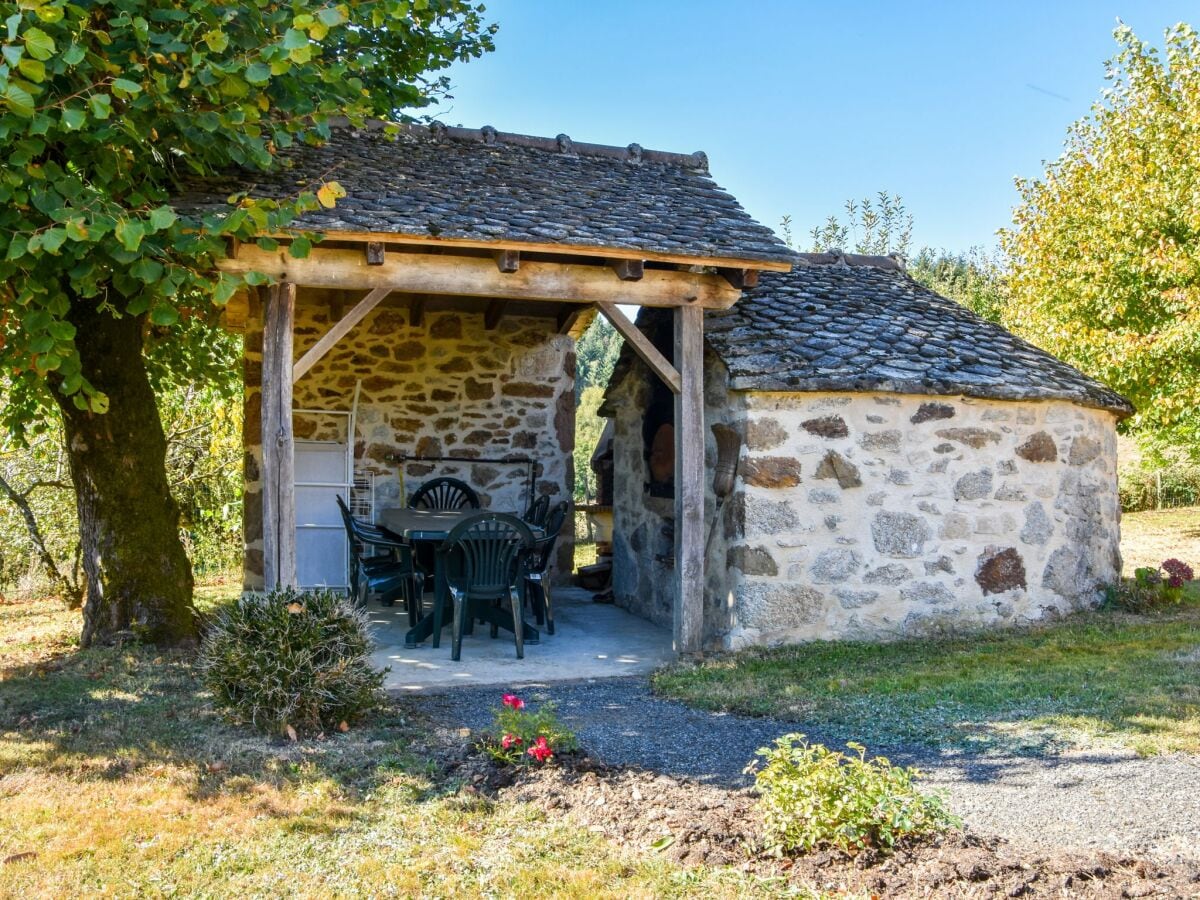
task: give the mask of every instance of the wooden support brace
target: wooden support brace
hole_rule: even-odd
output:
[[[498,270],[502,273],[509,274],[517,272],[520,267],[520,252],[516,250],[503,250],[496,253],[495,257]]]
[[[423,326],[423,319],[425,303],[425,298],[422,296],[415,296],[411,302],[409,313],[409,323],[410,327],[417,328]]]
[[[739,290],[749,289],[757,286],[759,277],[759,270],[753,269],[719,268],[718,273],[733,287]]]
[[[380,266],[384,264],[385,260],[385,246],[382,242],[372,241],[365,244],[366,263],[370,266]]]
[[[609,303],[596,303],[597,307],[613,325],[650,369],[664,381],[674,394],[678,395],[682,389],[680,374],[636,325],[624,315],[616,305]]]
[[[494,330],[497,326],[503,316],[505,308],[507,304],[505,300],[491,300],[485,312],[484,319],[484,324],[485,330]]]
[[[675,650],[681,653],[696,653],[702,649],[704,617],[705,569],[705,442],[703,381],[703,310],[697,307],[682,307],[674,310],[674,355],[681,379],[681,389],[674,397],[675,446],[676,462],[674,477],[675,503],[675,571],[676,585],[673,621]]]
[[[584,304],[562,304],[559,309],[557,316],[557,333],[561,335],[570,333],[578,320],[591,306]]]
[[[644,261],[632,259],[611,259],[608,263],[621,281],[640,281],[644,276]]]
[[[263,551],[265,587],[269,591],[277,586],[294,586],[296,581],[294,469],[294,442],[292,418],[292,366],[294,315],[296,288],[294,284],[284,283],[267,287],[264,311],[263,354],[261,374],[261,404]]]
[[[292,383],[296,382],[343,337],[385,298],[392,292],[389,288],[376,288],[370,292],[348,313],[334,324],[293,366],[291,374]]]

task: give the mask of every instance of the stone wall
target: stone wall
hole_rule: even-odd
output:
[[[705,420],[736,423],[745,439],[737,486],[724,510],[715,510],[710,491],[706,517],[721,516],[709,555],[705,629],[707,644],[729,646],[846,637],[878,638],[1030,621],[1093,604],[1120,571],[1115,416],[1061,401],[1018,402],[874,393],[740,393],[721,390],[722,366],[709,357]],[[644,477],[637,392],[644,376],[632,373],[610,393],[616,413],[615,583],[617,602],[658,621],[670,621],[671,585],[656,569],[646,570],[646,545],[664,514],[640,490]]]
[[[419,327],[410,325],[408,304],[399,298],[386,301],[367,316],[295,385],[295,408],[349,410],[357,380],[361,380],[355,444],[356,476],[374,473],[376,510],[403,505],[399,470],[401,457],[455,456],[480,462],[405,462],[403,494],[408,496],[427,479],[447,474],[464,480],[479,492],[484,508],[522,512],[528,503],[529,466],[496,460],[533,458],[535,491],[557,500],[571,498],[573,475],[575,353],[573,338],[558,335],[554,318],[506,315],[493,330],[485,330],[482,310],[427,310]],[[245,494],[246,586],[254,589],[262,585],[260,447],[261,312],[252,307],[245,334],[246,427]],[[327,291],[300,291],[296,308],[295,354],[298,358],[360,297]],[[336,438],[339,422],[332,417],[296,416],[294,426],[296,440]],[[569,519],[559,546],[557,571],[561,577],[571,572],[573,537]]]

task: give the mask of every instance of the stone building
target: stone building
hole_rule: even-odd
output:
[[[733,428],[737,478],[727,498],[708,493],[704,645],[729,647],[822,638],[870,638],[1029,621],[1094,604],[1120,571],[1115,425],[1133,411],[1126,400],[1051,356],[912,281],[896,258],[832,254],[802,254],[791,273],[767,273],[731,308],[705,314],[705,421]],[[669,453],[672,409],[662,385],[628,349],[617,366],[601,412],[613,421],[615,602],[655,621],[670,621],[674,481]],[[638,320],[645,335],[669,357],[670,327],[649,309]],[[721,460],[715,435],[707,434],[706,474]]]

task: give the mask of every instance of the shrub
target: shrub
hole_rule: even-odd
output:
[[[777,853],[807,852],[822,845],[848,850],[867,847],[892,848],[901,838],[938,832],[961,823],[946,810],[942,795],[926,795],[915,789],[916,769],[893,766],[885,757],[866,759],[863,745],[848,743],[852,756],[831,750],[822,745],[808,743],[803,734],[788,734],[777,739],[773,747],[760,749],[757,753],[766,763],[755,775],[760,807],[764,819],[765,849]]]
[[[1119,475],[1119,492],[1122,511],[1129,512],[1200,505],[1200,466],[1188,461],[1180,461],[1158,468],[1149,468],[1137,465],[1122,466]]]
[[[1194,573],[1191,567],[1178,559],[1171,558],[1164,561],[1160,567],[1140,567],[1135,570],[1133,579],[1123,579],[1109,588],[1107,600],[1113,605],[1130,612],[1145,612],[1180,604],[1183,598],[1184,590],[1194,579]]]
[[[371,645],[365,616],[338,594],[327,591],[300,592],[284,588],[265,595],[247,595],[218,615],[208,630],[201,649],[200,663],[203,680],[214,696],[215,702],[236,720],[245,721],[264,731],[317,730],[342,726],[381,704],[384,672],[370,666]]]
[[[513,694],[504,694],[500,705],[494,712],[493,732],[485,736],[479,745],[490,757],[501,764],[522,765],[542,764],[551,761],[556,754],[575,751],[578,747],[576,736],[571,730],[559,722],[554,704],[544,703],[535,711],[529,708],[525,701]]]

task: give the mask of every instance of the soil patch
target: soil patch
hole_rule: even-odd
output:
[[[610,766],[582,753],[558,759],[556,763],[541,768],[498,768],[493,761],[459,739],[448,741],[443,761],[447,777],[460,783],[460,792],[469,797],[529,804],[595,832],[638,854],[660,853],[684,865],[733,866],[767,877],[781,877],[821,892],[890,897],[1200,897],[1200,864],[1160,862],[1134,854],[1028,853],[1001,839],[960,832],[909,843],[890,854],[869,850],[852,855],[837,851],[822,851],[791,859],[775,858],[756,851],[759,823],[752,789],[724,787],[629,766]]]

